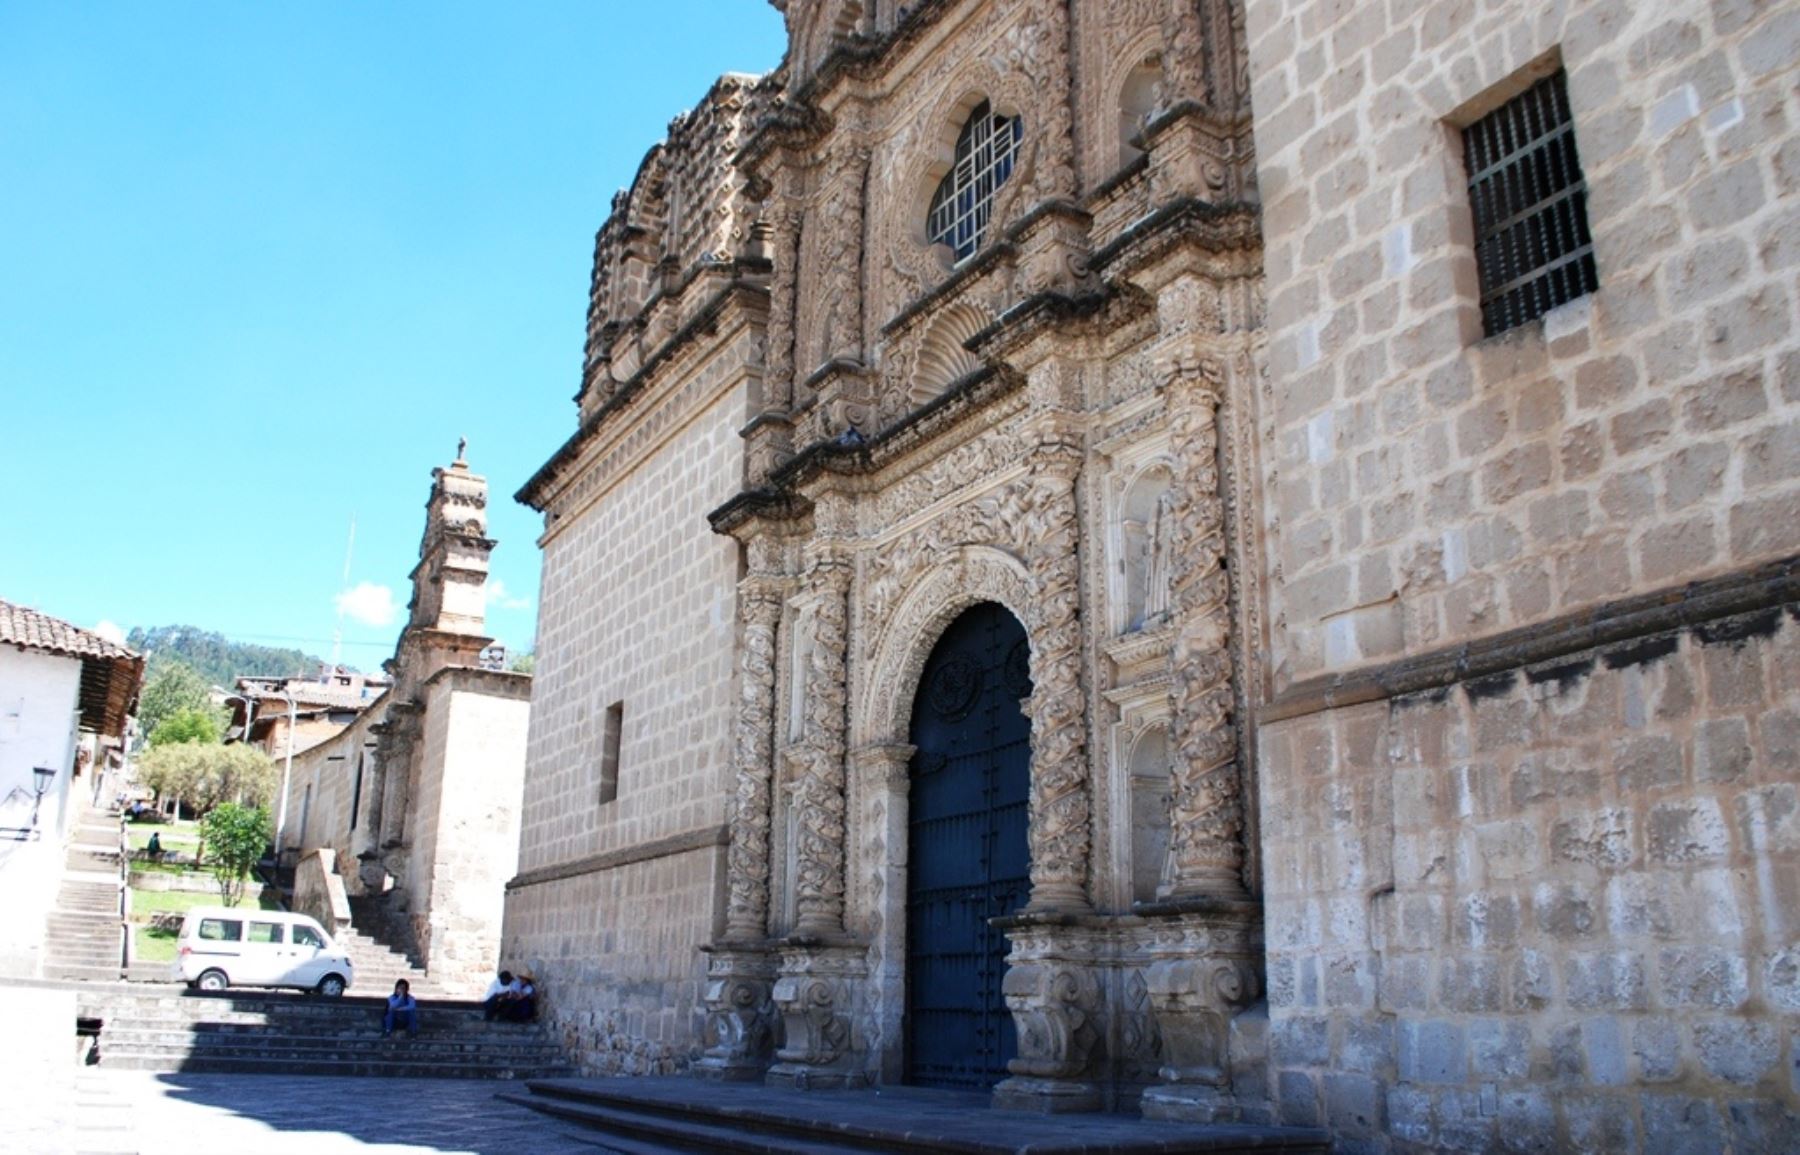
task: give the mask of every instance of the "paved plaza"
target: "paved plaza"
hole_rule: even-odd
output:
[[[11,1150],[84,1155],[363,1155],[555,1155],[564,1151],[592,1155],[610,1150],[598,1136],[494,1098],[497,1091],[513,1087],[510,1082],[481,1080],[158,1074],[88,1069],[75,1077],[72,1118],[59,1127],[38,1129],[34,1145]]]

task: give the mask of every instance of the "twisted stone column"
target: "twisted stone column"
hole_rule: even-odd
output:
[[[1179,473],[1173,492],[1173,554],[1179,562],[1171,598],[1176,627],[1173,657],[1173,735],[1177,753],[1171,776],[1169,881],[1160,897],[1175,899],[1202,896],[1236,898],[1246,895],[1242,880],[1244,822],[1235,733],[1232,723],[1231,632],[1223,499],[1219,485],[1217,411],[1221,397],[1219,365],[1212,362],[1183,362],[1174,368],[1168,387],[1173,445]]]
[[[813,650],[806,680],[804,732],[796,754],[798,774],[793,797],[797,816],[796,935],[835,939],[843,934],[845,874],[845,763],[847,714],[847,620],[851,570],[849,559],[834,553],[824,553],[815,561],[809,580],[815,595]]]
[[[739,942],[759,940],[767,936],[770,895],[770,843],[775,697],[776,632],[783,605],[782,591],[768,578],[751,576],[739,588],[740,645],[738,666],[739,698],[734,725],[735,792],[727,866],[727,895],[726,941]]]
[[[1090,907],[1087,891],[1091,853],[1091,784],[1085,749],[1085,703],[1082,680],[1079,531],[1075,493],[1082,457],[1078,433],[1052,427],[1041,435],[1029,483],[1025,521],[1031,589],[1030,621],[1032,693],[1025,707],[1031,720],[1030,867],[1031,895],[1027,911],[1086,912]]]
[[[780,208],[772,213],[772,269],[768,321],[764,410],[785,412],[791,407],[795,374],[795,325],[800,234],[800,214],[792,209]]]

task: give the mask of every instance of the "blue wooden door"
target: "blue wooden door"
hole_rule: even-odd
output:
[[[1019,701],[1030,692],[1028,643],[1022,626],[1004,607],[986,602],[964,613],[949,626],[927,661],[913,707],[910,740],[915,746],[909,802],[907,1005],[906,1024],[907,1081],[922,1085],[985,1089],[1006,1076],[1006,1064],[1016,1053],[1015,1029],[1001,994],[1007,942],[988,920],[1014,912],[1028,897],[1029,724]]]

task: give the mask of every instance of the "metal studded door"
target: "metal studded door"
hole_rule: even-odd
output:
[[[908,1083],[944,1087],[987,1088],[1006,1076],[1006,1062],[1016,1054],[1015,1030],[1001,993],[1007,943],[987,920],[1014,912],[1028,897],[1027,819],[1030,727],[1019,701],[1030,692],[1028,643],[1023,627],[1004,607],[986,602],[964,613],[948,627],[927,661],[913,708],[910,739],[915,746],[909,801],[906,1057]]]

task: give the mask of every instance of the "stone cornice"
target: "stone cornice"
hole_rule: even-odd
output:
[[[505,888],[508,892],[532,886],[569,879],[675,855],[729,845],[729,827],[719,824],[597,854],[568,862],[522,872],[506,883]]]
[[[531,689],[532,675],[510,671],[492,670],[480,667],[450,666],[437,671],[423,685],[430,687],[442,682],[454,682],[461,686],[474,687],[486,695],[529,701]]]
[[[1677,642],[1650,639],[1685,629],[1696,629],[1704,642],[1727,641],[1778,626],[1782,610],[1800,620],[1800,555],[1706,580],[1630,597],[1499,634],[1373,666],[1294,683],[1257,711],[1258,721],[1265,724],[1359,704],[1448,689],[1458,683],[1469,683],[1472,694],[1509,689],[1521,669],[1533,680],[1547,680],[1584,672],[1598,660],[1614,668],[1671,654]],[[1565,661],[1604,646],[1606,652]]]
[[[650,355],[636,373],[586,419],[582,421],[578,429],[515,494],[515,500],[541,512],[546,509],[548,493],[565,471],[593,442],[602,427],[617,415],[631,408],[661,368],[699,338],[713,330],[732,307],[766,309],[767,288],[735,278],[722,287],[698,312],[692,320]]]

